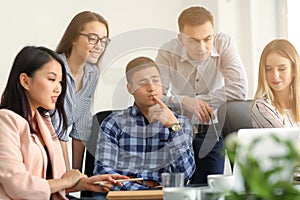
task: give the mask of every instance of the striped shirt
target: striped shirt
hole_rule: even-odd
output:
[[[272,104],[272,102],[268,99],[261,97],[257,98],[251,110],[251,118],[253,127],[260,128],[272,128],[293,127],[299,127],[300,123],[299,122],[295,122],[293,115],[292,109],[285,109],[285,114],[281,114]]]
[[[92,64],[88,63],[84,66],[83,84],[81,89],[77,93],[75,87],[75,82],[72,75],[67,62],[66,58],[64,54],[59,54],[64,63],[66,68],[67,76],[67,87],[65,100],[64,104],[67,118],[67,123],[70,130],[70,137],[80,140],[87,141],[91,133],[92,117],[91,107],[92,105],[92,101],[95,91],[99,77],[99,70],[97,66]],[[60,140],[67,141],[69,140],[67,132],[62,132],[59,126],[59,120],[58,115],[52,116],[52,122],[58,136]]]
[[[192,144],[192,127],[191,123],[186,117],[175,114],[182,126],[181,130],[177,132],[171,132],[159,122],[148,123],[146,119],[135,105],[124,110],[112,113],[100,125],[95,158],[95,165],[94,174],[119,174],[140,177],[146,180],[154,180],[161,184],[161,173],[166,172],[184,172],[186,181],[190,178],[195,170],[194,155]],[[115,186],[114,190],[136,190],[149,188],[147,186],[141,185],[134,182],[125,182],[122,187]]]

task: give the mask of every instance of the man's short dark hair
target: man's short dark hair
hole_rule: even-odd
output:
[[[210,21],[212,25],[214,25],[214,21],[213,16],[208,10],[203,7],[195,6],[197,7],[191,7],[184,10],[183,10],[178,19],[178,21],[179,31],[182,32],[184,28],[185,25],[192,25],[190,26],[202,25],[208,21]]]
[[[151,59],[150,58],[141,56],[134,59],[129,62],[126,67],[126,78],[128,83],[130,83],[132,80],[133,75],[138,71],[139,71],[148,67],[155,67],[159,72],[159,69],[156,63]]]

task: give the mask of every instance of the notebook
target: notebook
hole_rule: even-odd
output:
[[[135,200],[135,199],[139,200],[143,199],[144,200],[148,199],[151,200],[163,200],[163,190],[137,190],[135,191],[110,191],[107,195],[107,200]]]
[[[249,129],[240,129],[237,134],[238,134],[238,140],[242,143],[243,147],[249,146],[257,137],[262,138],[262,140],[254,146],[253,154],[259,161],[265,171],[271,167],[271,157],[275,155],[286,154],[287,150],[284,145],[279,144],[270,137],[271,134],[275,135],[280,138],[291,141],[293,145],[297,145],[299,138],[300,128],[296,127],[291,128],[271,128]],[[243,183],[243,179],[239,171],[239,168],[235,161],[233,168],[233,174],[235,177],[234,190],[240,192],[244,191]],[[287,163],[283,165],[285,167],[282,173],[276,178],[283,180],[292,180],[291,172],[293,169],[296,163]],[[236,159],[241,159],[245,158],[245,148],[237,149]]]

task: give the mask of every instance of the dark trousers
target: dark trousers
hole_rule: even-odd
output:
[[[194,156],[195,158],[196,169],[190,181],[191,184],[207,184],[207,175],[212,174],[223,174],[225,158],[224,153],[224,143],[222,135],[220,133],[219,142],[217,142],[216,136],[214,132],[208,132],[204,134],[203,131],[197,134],[193,141]]]

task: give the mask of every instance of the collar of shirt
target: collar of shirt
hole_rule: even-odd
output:
[[[139,113],[141,114],[138,108],[135,103],[134,103],[132,107],[129,111],[129,112],[132,117],[136,117]]]
[[[187,61],[191,62],[195,62],[192,60],[191,59],[186,50],[182,45],[181,53],[181,57],[180,61],[183,62]],[[214,46],[213,46],[211,51],[210,54],[211,57],[219,57],[219,54]]]
[[[69,75],[67,76],[74,77],[71,74],[71,73],[66,57],[64,53],[63,53],[59,55],[63,62],[65,66],[66,72]],[[93,73],[93,71],[96,71],[93,69],[94,65],[96,69],[98,67],[95,65],[89,64],[91,63],[86,63],[84,67],[84,74]]]
[[[160,122],[156,122],[151,125],[149,123],[142,113],[139,110],[135,103],[134,103],[132,107],[129,109],[129,113],[131,117],[133,117],[138,120],[142,120],[142,122],[138,124],[143,124],[149,128],[157,127],[161,127],[158,129],[162,131],[161,132],[159,135],[159,141],[167,141],[169,142],[172,138],[169,134],[169,129],[163,126]],[[176,115],[175,113],[176,117],[179,117]]]
[[[134,103],[129,111],[129,114],[133,117],[135,117],[139,115],[143,115],[139,110],[135,103]],[[177,113],[173,112],[176,117],[179,118],[179,115]]]

